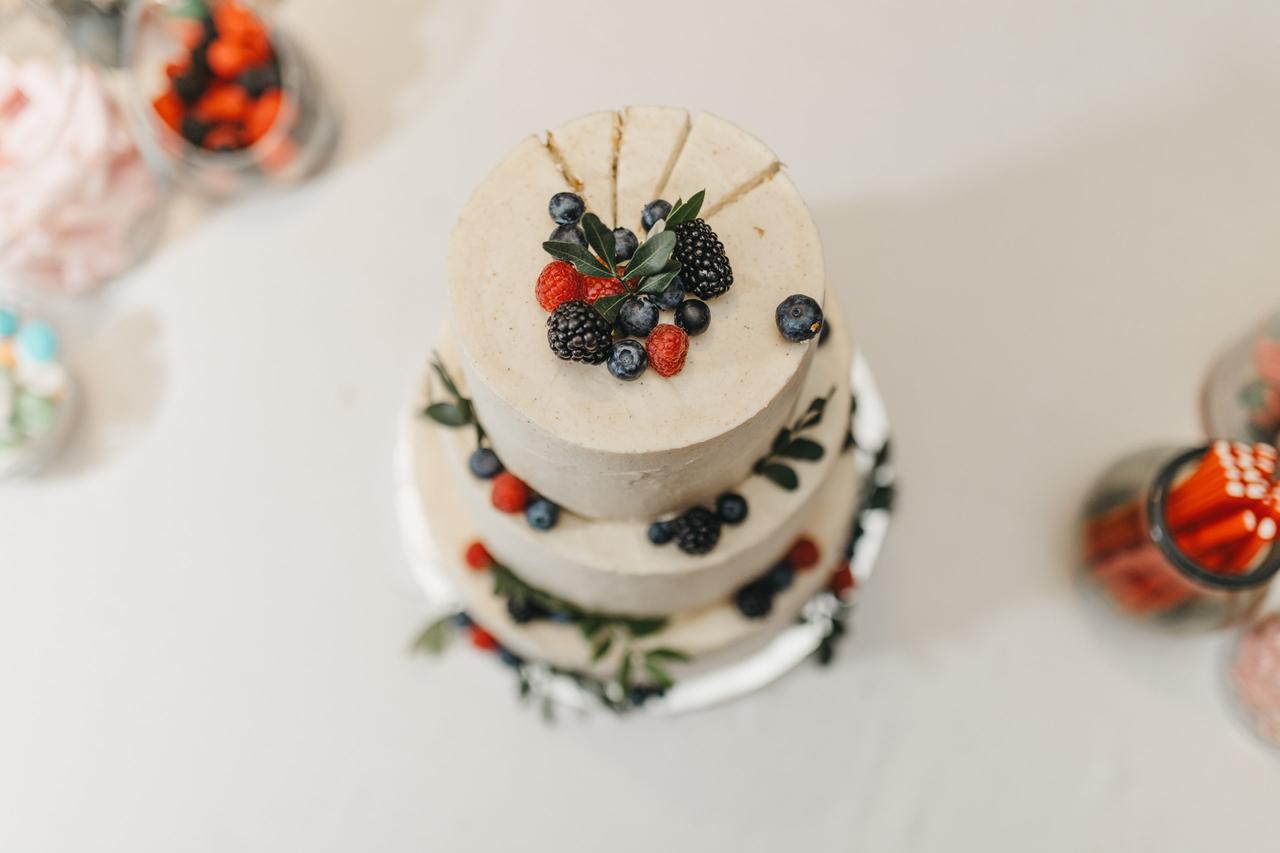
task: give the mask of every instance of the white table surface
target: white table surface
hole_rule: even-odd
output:
[[[185,218],[148,264],[66,322],[90,409],[67,459],[37,484],[0,487],[0,849],[7,851],[616,851],[693,850],[1025,851],[1271,849],[1280,837],[1280,763],[1234,723],[1219,687],[1225,636],[1173,640],[1121,623],[1080,590],[1073,573],[1073,516],[1091,477],[1116,453],[1153,440],[1195,440],[1197,387],[1212,355],[1277,300],[1276,224],[1280,219],[1280,4],[1191,0],[920,3],[548,3],[313,0],[288,4],[284,15],[320,58],[350,122],[338,164],[310,186]],[[712,110],[758,133],[783,156],[822,228],[830,268],[896,422],[901,511],[838,666],[803,670],[747,701],[683,719],[541,723],[497,666],[462,648],[436,663],[406,653],[425,613],[401,549],[392,496],[392,444],[407,392],[447,310],[442,279],[447,231],[472,187],[521,135],[588,111],[641,101]]]

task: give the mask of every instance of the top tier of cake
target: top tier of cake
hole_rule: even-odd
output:
[[[523,142],[480,185],[462,213],[451,239],[448,273],[459,356],[480,421],[507,467],[544,495],[584,517],[649,519],[709,499],[743,481],[794,408],[817,342],[787,342],[775,328],[774,311],[785,297],[800,292],[823,302],[825,282],[820,241],[807,209],[773,153],[755,138],[719,118],[662,107],[630,107],[619,113],[595,113]],[[705,189],[701,214],[723,243],[735,277],[732,290],[710,302],[712,318],[708,331],[691,339],[686,365],[679,374],[666,379],[651,369],[635,382],[619,382],[605,368],[558,360],[547,344],[546,314],[535,300],[534,282],[550,258],[541,246],[554,226],[546,210],[551,195],[566,190],[577,192],[605,224],[630,228],[643,240],[639,214],[646,203],[661,197],[673,203]]]

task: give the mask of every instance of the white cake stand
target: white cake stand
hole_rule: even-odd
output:
[[[740,697],[768,685],[815,654],[842,624],[850,605],[830,591],[822,591],[804,605],[799,620],[745,656],[685,677],[661,696],[627,708],[628,713],[668,715],[700,710]],[[858,405],[852,427],[857,444],[862,497],[850,523],[851,534],[855,524],[861,528],[850,563],[857,588],[864,584],[872,572],[889,526],[891,508],[867,504],[866,497],[893,484],[894,472],[883,451],[889,440],[888,416],[869,366],[859,351],[854,353],[850,381]],[[439,550],[426,522],[414,478],[410,435],[419,415],[415,405],[409,405],[397,445],[395,463],[398,512],[410,567],[427,600],[432,621],[462,612],[463,600],[442,565]],[[529,662],[521,668],[522,692],[541,702],[546,713],[561,709],[590,713],[608,710],[599,697],[571,675]]]

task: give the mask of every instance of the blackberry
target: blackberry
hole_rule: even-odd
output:
[[[748,618],[757,619],[766,617],[771,611],[773,603],[774,590],[768,582],[762,579],[748,584],[736,591],[734,598],[735,604],[741,613]]]
[[[716,499],[716,513],[722,522],[733,525],[742,523],[748,515],[748,503],[742,496],[735,493],[723,493]]]
[[[698,299],[688,299],[681,303],[676,310],[675,321],[677,326],[685,330],[688,335],[695,336],[705,332],[709,325],[711,318],[710,310],[706,303]]]
[[[650,231],[658,221],[666,218],[670,213],[673,205],[662,199],[658,199],[646,204],[642,211],[642,223],[643,227],[646,232]]]
[[[503,466],[495,452],[488,448],[477,448],[469,457],[468,464],[470,472],[479,479],[491,479],[503,471]]]
[[[703,219],[695,219],[676,225],[677,244],[673,254],[680,263],[686,290],[703,299],[711,299],[728,291],[733,283],[733,273],[722,243],[708,224]]]
[[[675,541],[680,550],[692,555],[706,554],[714,548],[720,538],[721,526],[720,519],[711,511],[703,507],[693,507],[676,518],[673,523]]]
[[[649,294],[640,294],[627,299],[621,306],[618,316],[618,324],[625,335],[643,337],[650,334],[659,321],[659,309],[655,300]]]
[[[541,606],[529,599],[522,597],[510,597],[507,602],[508,615],[518,624],[525,624],[540,619],[549,617],[549,613]]]
[[[588,303],[582,300],[571,300],[560,304],[547,320],[547,335],[550,348],[559,358],[591,364],[599,364],[608,358],[612,345],[612,331],[610,323]]]
[[[678,274],[663,292],[656,294],[654,298],[660,309],[665,310],[676,309],[685,299],[685,290],[683,281]]]
[[[551,501],[544,498],[538,498],[531,502],[525,509],[526,520],[533,529],[540,530],[549,530],[557,524],[560,512],[560,507]]]
[[[563,242],[572,243],[586,248],[587,244],[584,232],[581,227],[571,224],[557,226],[550,235],[548,239],[554,242]]]
[[[655,545],[664,545],[670,542],[674,535],[674,525],[668,521],[655,521],[648,528],[647,535],[650,542]]]
[[[549,213],[553,221],[560,225],[574,225],[581,219],[585,212],[585,204],[582,198],[574,193],[565,191],[557,193],[551,197],[548,206]]]
[[[616,261],[626,261],[631,259],[638,247],[638,241],[636,235],[629,229],[621,227],[613,229],[614,249]]]

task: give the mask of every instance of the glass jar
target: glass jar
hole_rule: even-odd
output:
[[[62,20],[45,6],[26,0],[0,0],[0,278],[6,289],[61,293],[84,293],[126,271],[149,252],[160,234],[166,197],[163,185],[148,171],[128,131],[127,125],[101,74],[77,53],[65,36]]]
[[[49,323],[32,319],[14,302],[0,302],[0,480],[35,474],[58,454],[65,444],[73,426],[77,405],[76,390],[70,374],[63,365],[58,334]]]
[[[339,123],[327,93],[307,56],[285,31],[271,24],[261,4],[250,0],[191,0],[181,3],[139,0],[128,11],[123,52],[130,82],[130,115],[144,153],[157,169],[193,190],[213,197],[227,197],[259,186],[294,182],[311,176],[323,167],[337,144]]]
[[[1202,396],[1202,414],[1208,434],[1236,440],[1277,442],[1280,437],[1280,312],[1275,312],[1256,328],[1231,345],[1214,363],[1206,380]]]
[[[1230,699],[1247,727],[1266,743],[1280,749],[1280,613],[1272,612],[1262,616],[1248,625],[1234,644],[1227,669],[1227,686]]]
[[[1216,445],[1186,449],[1155,447],[1123,457],[1103,473],[1085,502],[1083,526],[1083,553],[1087,576],[1122,613],[1163,626],[1196,629],[1215,629],[1234,624],[1251,616],[1266,597],[1267,586],[1280,568],[1280,550],[1276,546],[1274,520],[1263,521],[1261,536],[1271,536],[1246,566],[1228,571],[1184,550],[1185,530],[1171,522],[1170,498]]]

